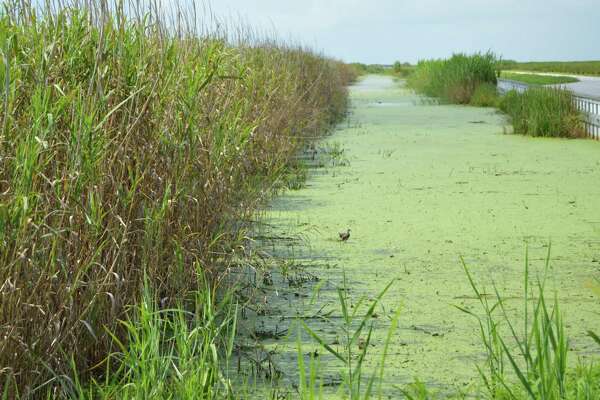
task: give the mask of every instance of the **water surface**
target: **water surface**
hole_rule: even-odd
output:
[[[429,105],[387,76],[367,76],[351,88],[352,115],[327,141],[343,148],[346,165],[314,169],[304,189],[288,192],[274,201],[265,217],[275,237],[299,237],[303,240],[273,243],[271,252],[292,258],[320,279],[321,292],[315,305],[309,305],[312,284],[309,278],[303,287],[272,291],[268,299],[273,315],[259,318],[258,325],[286,329],[293,315],[330,311],[333,318],[340,315],[334,288],[340,284],[345,270],[352,296],[375,296],[390,280],[396,279],[380,310],[369,365],[374,367],[379,359],[391,311],[403,306],[400,327],[394,338],[385,374],[386,389],[392,394],[394,385],[409,382],[416,377],[432,386],[451,388],[471,384],[477,377],[475,366],[483,357],[476,321],[453,306],[458,305],[477,311],[477,305],[458,259],[462,256],[471,267],[478,281],[490,291],[492,279],[510,300],[509,309],[518,315],[521,309],[525,246],[528,242],[533,271],[542,271],[550,240],[552,248],[551,288],[556,290],[563,307],[567,331],[571,338],[572,360],[588,356],[595,347],[585,336],[586,329],[600,330],[600,303],[588,288],[589,281],[600,276],[600,143],[589,140],[532,138],[504,134],[506,121],[492,109],[454,106]],[[294,336],[265,342],[276,351],[274,357],[291,381],[296,380]],[[306,322],[335,345],[339,330],[332,324],[314,318]],[[327,377],[334,380],[340,365],[332,356],[319,356]],[[338,232],[351,227],[351,238],[343,244],[337,240]],[[306,352],[318,348],[307,340]]]

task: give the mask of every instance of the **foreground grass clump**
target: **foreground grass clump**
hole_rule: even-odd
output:
[[[485,353],[485,362],[477,366],[480,381],[472,388],[439,398],[463,399],[470,398],[497,400],[588,400],[600,398],[600,363],[579,361],[576,365],[569,362],[570,341],[565,331],[565,323],[557,296],[549,300],[547,294],[547,282],[551,279],[550,254],[549,250],[544,269],[540,276],[533,277],[530,272],[529,258],[526,252],[523,280],[522,304],[514,304],[514,298],[503,297],[495,283],[491,289],[485,290],[475,280],[470,268],[462,261],[463,266],[478,306],[477,308],[456,306],[461,311],[470,315],[477,321],[482,348]],[[435,391],[418,381],[402,390],[409,400],[424,400],[438,398]],[[600,346],[600,337],[588,330],[588,336]],[[512,317],[517,309],[518,317]]]
[[[530,399],[557,400],[562,399],[592,399],[600,397],[600,366],[596,364],[580,364],[576,369],[568,365],[569,340],[565,332],[565,325],[557,297],[552,302],[546,299],[546,282],[550,272],[550,252],[549,250],[543,276],[537,278],[532,286],[527,253],[525,258],[523,304],[523,312],[520,322],[510,318],[506,299],[502,297],[494,284],[495,299],[490,301],[477,286],[467,266],[462,262],[475,295],[481,305],[482,315],[460,307],[462,311],[475,317],[479,324],[481,339],[487,355],[487,362],[478,369],[485,391],[481,394],[484,398],[521,400]],[[592,332],[587,333],[600,345],[600,339]]]
[[[331,320],[327,321],[340,333],[342,349],[337,350],[327,343],[325,339],[312,329],[303,320],[301,323],[305,331],[321,346],[322,350],[332,355],[342,363],[341,376],[342,382],[337,391],[339,398],[354,400],[365,400],[377,397],[382,398],[382,386],[386,361],[392,338],[398,326],[401,308],[397,309],[390,318],[391,323],[388,329],[381,358],[375,369],[368,371],[362,368],[369,349],[374,328],[372,318],[377,315],[375,311],[381,300],[395,281],[390,282],[374,299],[368,300],[366,296],[362,296],[354,303],[349,295],[346,274],[343,278],[343,286],[337,289],[342,318],[341,323],[337,324]],[[312,354],[308,368],[305,364],[303,353],[299,334],[297,346],[298,350],[299,389],[300,399],[323,399],[323,378],[319,373],[319,364]],[[363,314],[358,311],[362,304],[367,308]],[[358,346],[358,351],[352,350]]]
[[[546,85],[561,84],[578,82],[579,79],[572,77],[566,76],[548,75],[528,74],[514,73],[503,71],[501,74],[501,78],[503,78],[521,82],[533,85]]]
[[[585,134],[580,113],[575,107],[571,93],[565,89],[538,87],[531,87],[524,92],[510,91],[500,100],[500,109],[507,114],[514,128],[514,133],[533,136],[558,137],[583,137]]]
[[[408,85],[418,92],[431,97],[437,97],[447,102],[458,104],[468,104],[479,86],[483,84],[497,85],[496,73],[497,57],[491,53],[478,53],[473,55],[455,54],[450,58],[445,60],[430,60],[420,61],[407,80]]]
[[[212,289],[199,283],[201,288],[191,296],[192,307],[188,313],[181,303],[173,308],[162,308],[158,297],[145,285],[139,304],[128,311],[127,319],[120,323],[126,334],[126,342],[114,337],[114,347],[102,369],[102,379],[89,382],[80,380],[80,373],[74,364],[71,375],[57,375],[53,380],[53,389],[41,387],[37,397],[81,399],[203,399],[232,398],[234,391],[232,382],[225,367],[232,356],[237,322],[237,308],[231,304],[231,292],[215,304]]]
[[[128,328],[118,321],[127,317],[126,309],[140,301],[144,275],[165,308],[197,289],[199,269],[215,290],[243,236],[243,222],[267,194],[306,136],[318,135],[344,115],[347,103],[345,86],[354,75],[345,65],[299,48],[247,38],[232,44],[225,35],[200,35],[207,30],[197,24],[195,10],[180,10],[177,26],[162,20],[159,4],[92,2],[97,8],[63,6],[62,1],[49,1],[44,9],[10,1],[0,13],[0,77],[3,101],[0,140],[0,385],[25,397],[77,369],[83,379],[100,373],[116,339],[127,345]]]

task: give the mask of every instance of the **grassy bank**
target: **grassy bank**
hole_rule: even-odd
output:
[[[0,276],[2,299],[0,306],[0,382],[26,397],[44,392],[77,371],[82,379],[105,374],[107,357],[119,342],[128,348],[130,328],[118,320],[128,320],[128,311],[140,302],[145,280],[161,307],[193,305],[196,290],[207,291],[213,308],[223,275],[230,269],[230,260],[243,250],[244,224],[260,202],[266,198],[306,136],[321,135],[346,112],[346,86],[354,73],[342,64],[305,49],[248,36],[229,41],[226,33],[206,34],[206,27],[198,26],[195,9],[180,10],[175,26],[157,3],[96,2],[96,7],[63,8],[61,1],[51,1],[44,10],[10,1],[0,13],[1,78],[3,102],[0,142]]]
[[[457,54],[448,59],[442,60],[430,60],[420,61],[413,72],[409,75],[407,82],[410,87],[419,92],[431,97],[437,97],[447,102],[458,104],[468,104],[479,86],[483,84],[496,85],[496,56],[491,53],[482,54],[478,53],[473,55]]]
[[[549,75],[529,74],[513,73],[505,71],[502,71],[501,78],[517,81],[532,85],[550,85],[570,83],[578,82],[579,80],[576,78],[567,76]]]
[[[528,71],[537,72],[550,72],[567,74],[590,75],[600,75],[600,61],[571,61],[559,62],[555,61],[541,62],[524,62],[508,61],[503,63],[503,69]]]

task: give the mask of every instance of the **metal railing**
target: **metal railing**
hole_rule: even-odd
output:
[[[595,139],[600,140],[600,99],[585,97],[574,95],[573,97],[577,109],[582,112],[585,118],[584,122],[586,130],[591,137]]]
[[[584,124],[586,131],[591,138],[598,140],[600,140],[600,98],[588,97],[573,94],[574,103],[576,107],[584,116]],[[505,93],[511,90],[515,90],[519,92],[524,92],[529,86],[528,84],[512,80],[504,79],[498,79],[498,91],[501,93]]]

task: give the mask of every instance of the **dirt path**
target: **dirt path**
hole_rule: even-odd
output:
[[[494,280],[505,295],[512,298],[509,307],[520,311],[525,249],[528,242],[533,269],[542,270],[549,240],[552,244],[552,286],[558,290],[574,352],[585,357],[594,347],[584,334],[587,329],[600,330],[600,302],[585,285],[600,274],[600,143],[589,140],[537,139],[503,134],[503,118],[490,109],[452,106],[426,105],[387,76],[368,76],[351,89],[353,112],[347,126],[342,126],[327,142],[339,144],[349,165],[317,169],[304,189],[289,192],[275,201],[266,218],[281,237],[302,236],[306,244],[278,244],[272,251],[289,256],[308,266],[308,271],[325,279],[317,305],[311,305],[303,293],[276,294],[270,301],[277,314],[259,324],[277,324],[279,329],[288,322],[278,316],[322,309],[339,313],[333,288],[341,282],[342,268],[348,277],[352,294],[373,296],[392,279],[398,279],[384,301],[370,361],[373,366],[378,360],[390,310],[403,306],[400,328],[394,339],[385,379],[388,384],[410,382],[415,376],[431,385],[461,386],[473,381],[477,374],[474,363],[483,357],[475,321],[452,306],[457,305],[478,310],[458,259],[463,256],[483,286]],[[267,342],[278,349],[278,359],[293,381],[295,358],[294,344],[283,340]],[[307,322],[334,343],[338,330],[332,325],[315,320]],[[320,360],[333,375],[339,366],[332,357],[324,356]],[[350,241],[338,243],[337,232],[351,227]]]

